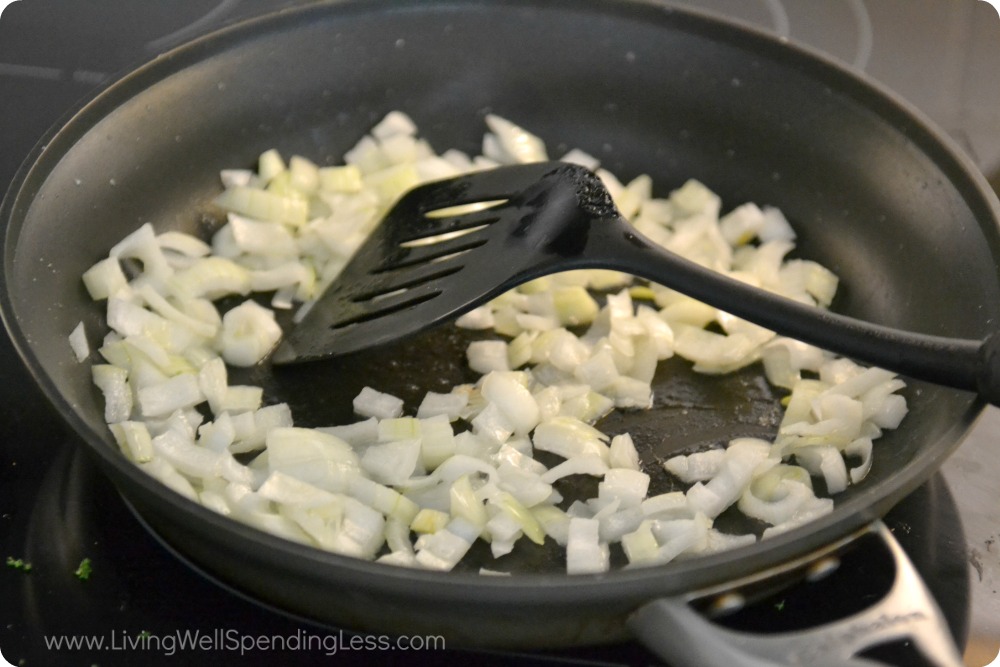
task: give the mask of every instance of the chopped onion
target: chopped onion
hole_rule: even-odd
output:
[[[572,518],[569,522],[566,547],[567,573],[572,574],[600,573],[608,570],[610,562],[610,551],[608,545],[599,540],[600,523],[597,519]]]
[[[83,322],[79,322],[69,335],[69,342],[74,355],[78,362],[82,362],[90,356],[90,348]]]
[[[226,362],[235,366],[251,366],[261,362],[277,344],[281,337],[282,333],[275,320],[274,313],[251,300],[248,300],[228,311],[223,317],[219,340],[222,356]]]
[[[370,387],[364,387],[357,397],[353,401],[354,412],[363,417],[374,417],[380,419],[394,418],[403,415],[403,401],[395,396],[375,390]]]
[[[286,161],[275,148],[260,154],[256,170],[230,169],[219,174],[225,190],[215,201],[227,217],[206,239],[143,224],[86,271],[82,281],[94,301],[106,301],[107,333],[91,374],[105,401],[105,418],[122,454],[171,489],[223,515],[291,540],[351,556],[403,567],[451,570],[481,538],[497,558],[518,549],[522,536],[539,545],[550,539],[565,548],[567,573],[597,573],[610,568],[611,544],[620,543],[631,566],[654,565],[754,543],[756,535],[727,535],[714,527],[714,518],[732,506],[768,525],[763,537],[786,531],[832,510],[832,500],[814,495],[811,475],[822,477],[830,495],[862,481],[872,466],[873,439],[898,426],[907,409],[899,378],[785,338],[669,289],[616,271],[580,270],[533,279],[459,318],[458,325],[496,335],[470,344],[465,359],[480,380],[442,392],[426,392],[413,416],[402,399],[366,386],[352,402],[360,421],[312,428],[295,425],[290,407],[255,386],[230,384],[229,367],[261,363],[282,336],[271,308],[293,309],[292,321],[301,320],[399,195],[419,182],[507,164],[547,159],[542,139],[500,116],[488,115],[482,156],[451,150],[435,155],[408,115],[392,111],[346,153],[342,165],[324,166],[297,154]],[[796,235],[779,209],[747,202],[721,216],[721,198],[694,179],[659,197],[648,174],[624,183],[585,152],[571,148],[563,158],[595,169],[622,214],[653,242],[735,279],[823,308],[832,302],[838,277],[812,260],[788,259]],[[687,488],[649,496],[651,483],[631,434],[606,435],[594,425],[614,409],[649,409],[659,362],[676,354],[692,363],[696,372],[723,374],[762,360],[768,382],[790,391],[776,441],[739,438],[706,451],[678,453],[662,465]],[[578,474],[597,478],[595,498],[563,498],[561,480]],[[69,339],[78,360],[91,354],[80,326]],[[221,314],[213,299],[255,296]]]

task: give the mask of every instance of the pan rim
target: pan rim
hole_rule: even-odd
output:
[[[834,514],[766,542],[656,568],[618,571],[600,575],[567,575],[560,573],[523,573],[504,579],[457,572],[443,573],[396,568],[342,556],[285,540],[219,515],[176,494],[159,483],[150,484],[148,476],[107,445],[106,439],[88,427],[46,372],[20,326],[8,288],[8,277],[19,233],[30,203],[32,185],[40,185],[58,162],[61,147],[69,148],[109,111],[161,80],[203,58],[260,36],[256,30],[277,31],[335,11],[371,13],[426,8],[430,3],[412,0],[406,2],[333,0],[317,5],[276,12],[228,26],[174,48],[111,83],[72,112],[44,136],[16,174],[0,208],[0,219],[7,223],[3,241],[4,272],[0,279],[0,315],[18,354],[38,386],[105,469],[130,480],[174,510],[216,531],[220,530],[304,564],[334,570],[355,582],[360,577],[373,586],[395,586],[396,581],[427,588],[435,597],[467,595],[469,584],[500,599],[523,601],[527,597],[539,599],[557,589],[564,598],[592,599],[599,590],[614,598],[629,593],[649,594],[649,582],[665,579],[720,583],[738,574],[762,569],[754,564],[777,561],[771,554],[804,554],[875,519],[926,479],[959,443],[985,405],[977,399],[948,433],[956,434],[951,448],[939,447],[924,476],[901,470],[900,481],[887,485],[875,503],[861,495],[837,507]],[[543,3],[539,0],[507,0],[503,2],[441,0],[432,7],[466,9],[473,5],[560,8],[572,7],[575,11],[617,15],[641,11],[647,20],[659,19],[661,25],[708,34],[729,44],[738,34],[746,47],[772,58],[796,60],[853,93],[862,96],[921,132],[920,149],[937,151],[936,163],[947,165],[966,201],[979,207],[977,220],[1000,220],[1000,204],[984,178],[965,154],[918,110],[886,87],[816,51],[710,14],[653,0],[572,0]]]

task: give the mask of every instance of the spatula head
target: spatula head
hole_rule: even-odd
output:
[[[598,178],[585,168],[557,161],[496,168],[423,185],[411,190],[396,203],[337,278],[281,343],[271,358],[275,364],[295,363],[349,354],[404,338],[455,318],[525,281],[561,269],[582,253],[587,227],[593,219],[615,215],[613,202]]]

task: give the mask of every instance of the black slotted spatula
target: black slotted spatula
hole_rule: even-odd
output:
[[[992,335],[981,341],[932,336],[903,331],[851,318],[794,301],[719,274],[668,251],[643,237],[619,214],[598,176],[583,167],[561,162],[544,162],[498,168],[422,185],[402,196],[343,271],[271,355],[274,364],[298,363],[349,354],[395,341],[451,320],[524,282],[560,271],[594,268],[622,271],[667,286],[731,314],[782,334],[845,356],[918,379],[978,393],[991,403],[1000,404],[1000,338]]]

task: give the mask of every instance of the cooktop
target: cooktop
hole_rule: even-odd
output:
[[[652,664],[659,662],[642,647],[630,644],[568,651],[518,654],[443,650],[428,636],[421,645],[373,655],[371,647],[346,630],[323,627],[269,608],[203,576],[148,531],[63,428],[3,337],[0,342],[0,556],[9,562],[0,572],[0,653],[8,663],[29,665],[170,663],[261,664],[304,664],[326,657],[351,663],[415,662],[422,648],[437,662],[503,664]],[[816,48],[895,89],[945,129],[989,177],[1000,174],[1000,89],[993,78],[1000,67],[1000,16],[981,0],[687,0],[677,3],[720,14]],[[159,3],[120,1],[27,0],[10,4],[0,17],[0,187],[6,189],[19,165],[45,131],[100,86],[175,45],[214,29],[267,11],[305,4],[306,0],[175,0]],[[990,486],[1000,472],[1000,457],[987,455],[1000,437],[998,413],[990,409],[951,462],[886,516],[886,522],[930,586],[970,664],[987,664],[1000,646],[999,547],[994,546],[1000,519]],[[825,589],[801,587],[760,603],[730,623],[762,622],[772,629],[841,611],[876,594],[883,582],[846,563]],[[893,660],[906,661],[905,649],[896,648]],[[824,601],[839,598],[832,611]]]

